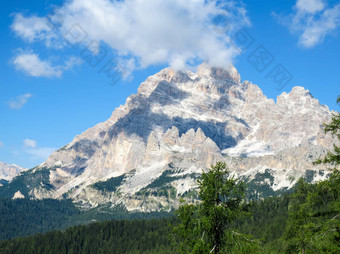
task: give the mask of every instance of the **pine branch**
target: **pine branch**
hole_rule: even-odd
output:
[[[241,237],[247,241],[251,242],[258,243],[258,240],[253,240],[246,237],[242,234],[239,233],[235,231],[232,231],[232,233],[239,236],[240,237]]]
[[[208,253],[212,253],[214,250],[216,246],[215,244],[214,246],[210,252]]]
[[[320,236],[322,236],[320,235],[324,236],[329,232],[336,231],[336,228],[332,228],[328,230],[327,231],[316,236],[315,239],[316,239]]]

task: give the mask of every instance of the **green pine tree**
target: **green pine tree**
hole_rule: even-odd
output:
[[[333,254],[340,253],[340,171],[335,171],[328,180],[320,182],[316,186],[316,190],[308,195],[308,201],[312,209],[313,213],[312,217],[313,221],[316,225],[315,231],[312,240],[314,247],[321,253],[335,253]]]
[[[327,201],[329,205],[328,205],[326,211],[324,205],[322,211],[318,213],[320,217],[325,217],[320,229],[315,236],[315,240],[320,249],[329,253],[340,253],[340,172],[338,167],[340,164],[340,147],[333,143],[334,151],[332,152],[328,152],[326,156],[322,159],[317,160],[314,164],[329,164],[334,166],[333,172],[329,179],[317,185],[317,194],[311,197],[311,202],[315,205]],[[337,112],[332,115],[331,123],[325,125],[325,132],[330,133],[340,141],[340,112]],[[337,99],[338,104],[340,107],[340,94]]]
[[[291,201],[289,207],[288,219],[285,231],[283,237],[286,242],[286,253],[300,253],[305,254],[307,250],[312,249],[312,239],[315,226],[311,217],[311,207],[308,201],[308,197],[311,187],[303,178],[300,178],[296,185],[295,190],[291,197]]]
[[[233,222],[244,214],[241,208],[241,204],[244,198],[245,192],[245,186],[243,182],[236,178],[230,176],[225,163],[219,162],[215,165],[207,172],[203,172],[198,182],[199,195],[200,201],[197,205],[182,203],[176,213],[180,222],[174,229],[174,234],[176,238],[180,243],[182,253],[237,253],[248,252],[252,249],[254,254],[257,243],[249,237],[238,232],[232,228]]]
[[[314,162],[315,164],[319,164],[324,163],[333,165],[337,171],[337,166],[339,166],[340,164],[340,147],[334,144],[333,143],[334,150],[333,152],[329,151],[325,157]],[[331,121],[329,124],[325,124],[325,128],[324,129],[325,133],[331,133],[334,137],[335,135],[340,142],[340,112],[335,112],[337,113],[333,113]],[[337,102],[340,107],[340,94],[337,99]]]

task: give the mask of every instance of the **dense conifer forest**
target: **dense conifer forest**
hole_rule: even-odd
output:
[[[66,200],[44,199],[40,200],[18,199],[0,199],[0,240],[8,239],[32,235],[34,234],[47,232],[53,230],[63,230],[71,226],[92,223],[92,222],[114,220],[152,218],[167,217],[171,216],[167,213],[128,213],[125,209],[117,207],[118,208],[113,209],[104,206],[97,208],[86,210],[78,207],[70,200]]]
[[[299,243],[306,242],[306,248],[305,253],[340,253],[340,226],[338,214],[339,190],[332,187],[339,186],[339,173],[329,180],[313,185],[301,180],[293,192],[279,197],[272,197],[261,200],[242,204],[243,210],[249,215],[236,221],[234,225],[237,230],[258,240],[259,246],[253,253],[299,253]],[[42,234],[8,240],[0,241],[0,253],[113,253],[178,253],[177,247],[178,243],[172,238],[172,227],[178,223],[177,217],[173,216],[168,218],[135,220],[117,220],[93,223],[81,226],[74,226],[62,231],[53,231]],[[303,220],[296,216],[296,211],[300,214],[303,210],[298,206],[309,207],[309,214],[303,214]],[[306,199],[298,200],[304,192]],[[290,225],[297,225],[292,232]],[[55,210],[55,219],[59,216]],[[66,208],[65,212],[73,213]],[[306,238],[301,238],[302,233]],[[245,252],[232,252],[236,253],[247,253]]]

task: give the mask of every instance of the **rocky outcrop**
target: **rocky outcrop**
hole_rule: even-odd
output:
[[[276,103],[264,95],[259,87],[247,81],[241,82],[240,75],[234,67],[223,69],[212,68],[203,63],[196,72],[176,72],[168,68],[150,77],[139,86],[138,93],[127,98],[126,103],[115,110],[110,119],[91,128],[75,138],[72,142],[52,154],[46,162],[36,168],[35,172],[42,170],[49,170],[49,184],[54,187],[43,195],[41,189],[30,193],[40,193],[38,197],[47,196],[54,198],[70,197],[77,201],[95,206],[102,203],[124,204],[129,210],[140,210],[144,211],[168,209],[176,205],[174,197],[179,195],[194,199],[195,178],[201,171],[217,161],[223,160],[227,162],[233,173],[251,179],[269,170],[275,179],[271,183],[270,188],[277,190],[291,187],[299,176],[304,176],[308,169],[318,172],[324,168],[312,165],[312,161],[325,153],[334,140],[322,131],[322,124],[330,120],[331,113],[327,107],[321,104],[303,87],[294,87],[290,93],[284,93],[278,97]],[[112,186],[111,191],[101,189],[102,182]],[[327,176],[318,174],[316,180]]]

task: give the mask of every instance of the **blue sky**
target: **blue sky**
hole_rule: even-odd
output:
[[[115,108],[124,103],[127,97],[136,91],[140,83],[149,76],[168,66],[177,69],[193,68],[204,60],[218,68],[233,63],[240,73],[243,80],[249,80],[261,87],[267,97],[273,98],[297,85],[306,87],[323,104],[334,110],[338,110],[335,100],[340,91],[340,1],[312,0],[259,1],[249,0],[239,1],[163,0],[131,0],[119,1],[99,0],[95,1],[83,0],[56,1],[48,0],[24,1],[15,0],[2,2],[0,25],[1,47],[0,66],[0,161],[30,168],[44,161],[53,150],[62,147],[83,131],[109,118]]]

